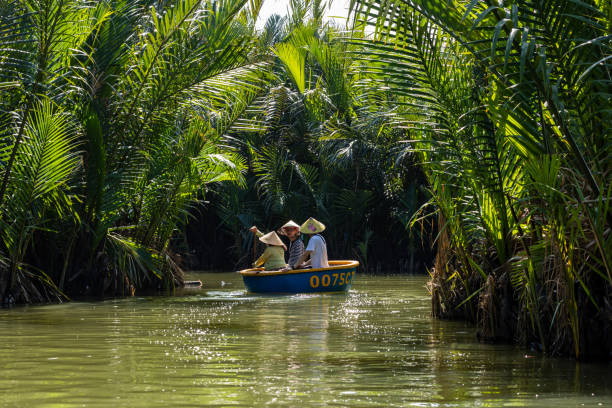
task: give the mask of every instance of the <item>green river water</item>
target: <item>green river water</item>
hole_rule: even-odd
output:
[[[238,274],[192,274],[189,278],[202,279],[203,288],[184,290],[176,296],[143,297],[97,302],[75,302],[59,305],[37,306],[0,310],[0,407],[231,407],[236,406],[337,407],[541,407],[612,406],[612,366],[603,364],[579,364],[567,359],[549,359],[513,346],[478,344],[473,328],[460,322],[439,321],[431,318],[425,277],[373,277],[357,275],[353,289],[347,294],[264,296],[246,294]]]

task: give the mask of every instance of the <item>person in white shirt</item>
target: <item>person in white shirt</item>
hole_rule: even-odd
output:
[[[300,232],[304,234],[308,234],[310,237],[308,244],[304,253],[295,264],[300,265],[309,258],[312,268],[325,268],[329,267],[328,260],[326,243],[324,238],[319,234],[325,230],[325,225],[311,217],[301,225]]]

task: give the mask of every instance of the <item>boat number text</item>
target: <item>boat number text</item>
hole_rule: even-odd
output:
[[[346,272],[329,274],[323,274],[320,278],[316,275],[311,276],[310,280],[310,284],[311,288],[316,288],[320,286],[327,287],[331,285],[334,286],[338,284],[341,285],[348,284],[354,276],[355,271],[350,272]]]

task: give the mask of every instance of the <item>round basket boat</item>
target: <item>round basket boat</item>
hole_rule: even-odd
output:
[[[349,290],[355,277],[356,269],[359,264],[359,261],[349,260],[329,261],[329,268],[315,268],[284,271],[266,271],[262,268],[257,268],[247,269],[240,271],[246,287],[249,292],[258,293],[301,293],[324,292],[340,292]]]

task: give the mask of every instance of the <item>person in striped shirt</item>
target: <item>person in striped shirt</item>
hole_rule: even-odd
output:
[[[290,241],[288,249],[288,267],[285,269],[298,269],[299,266],[298,261],[301,257],[304,252],[304,244],[300,237],[300,226],[296,223],[291,220],[284,224],[281,228],[281,234],[287,236]]]

